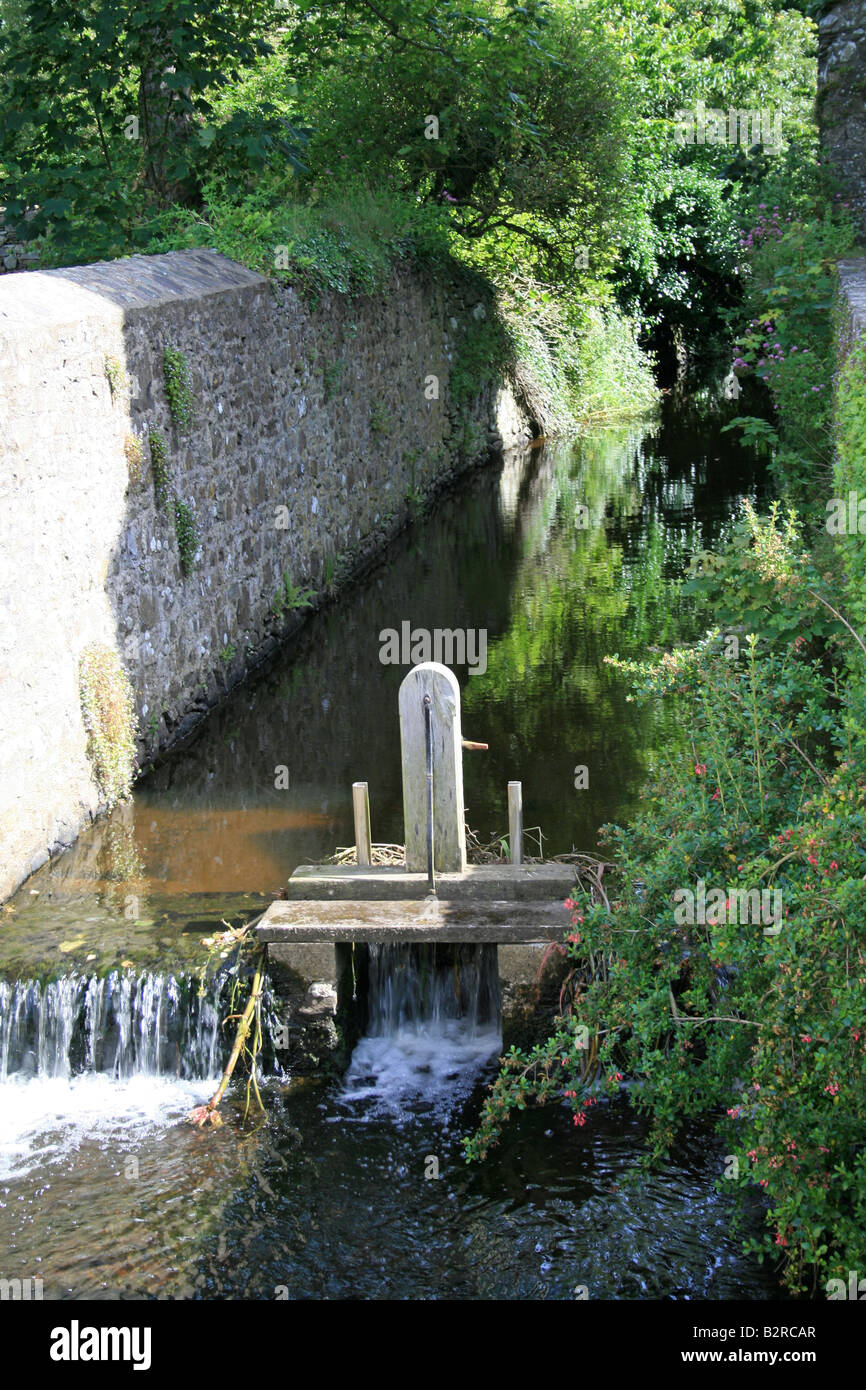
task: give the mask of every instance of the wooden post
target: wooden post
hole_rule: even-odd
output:
[[[509,842],[510,848],[510,863],[518,865],[523,863],[523,823],[522,800],[522,785],[520,781],[509,781],[508,786]]]
[[[403,680],[399,694],[406,861],[409,872],[427,872],[427,790],[425,745],[424,696],[429,694],[432,706],[434,863],[437,872],[463,872],[466,867],[466,857],[459,684],[452,671],[439,663],[429,662],[416,665]]]
[[[358,865],[368,866],[372,864],[372,848],[368,784],[364,782],[354,782],[352,788],[356,852]]]

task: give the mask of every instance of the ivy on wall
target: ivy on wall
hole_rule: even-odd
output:
[[[179,434],[187,434],[191,428],[194,418],[194,402],[190,369],[185,353],[169,344],[164,350],[164,367],[166,394],[173,421]]]
[[[195,556],[199,543],[199,536],[193,512],[190,506],[175,496],[174,505],[175,529],[179,552],[181,569],[184,576],[188,576],[194,567]]]

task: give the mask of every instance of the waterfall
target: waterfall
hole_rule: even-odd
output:
[[[499,1018],[499,997],[496,947],[487,945],[450,947],[404,944],[382,945],[372,944],[369,948],[369,1033],[378,1036],[392,1036],[407,1028],[432,1033],[448,1030],[449,1022],[470,1035]]]
[[[71,974],[46,983],[36,980],[0,981],[0,1080],[35,1078],[69,1078],[85,1073],[104,1074],[122,1080],[137,1076],[171,1076],[186,1080],[213,1076],[220,1071],[223,1047],[220,1025],[221,1007],[228,984],[226,975],[210,980],[200,998],[198,980],[190,975],[114,972],[105,976]]]
[[[369,946],[368,1023],[366,1035],[357,1043],[344,1083],[342,1098],[360,1120],[385,1110],[408,1117],[419,1109],[437,1109],[444,1116],[466,1097],[482,1071],[501,1051],[500,1008],[497,947],[489,945],[374,945]],[[356,1110],[357,1102],[365,1102],[361,1113]]]
[[[21,1176],[47,1162],[70,1163],[79,1145],[97,1141],[114,1154],[134,1148],[140,1138],[177,1123],[213,1094],[233,1041],[234,1029],[221,1024],[233,1011],[232,990],[237,977],[228,969],[208,979],[202,990],[197,975],[126,970],[102,976],[72,973],[48,982],[32,979],[0,982],[0,1181]],[[263,1070],[280,1070],[270,1040],[275,1020],[267,987],[263,995]]]

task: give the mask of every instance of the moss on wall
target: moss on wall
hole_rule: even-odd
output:
[[[132,687],[115,651],[107,645],[93,642],[86,647],[80,659],[79,682],[82,713],[88,737],[87,754],[100,790],[109,806],[129,795],[136,767],[136,720]]]

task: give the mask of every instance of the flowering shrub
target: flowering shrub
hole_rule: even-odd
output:
[[[789,634],[771,643],[750,637],[739,660],[730,659],[713,631],[700,645],[664,654],[655,664],[612,661],[632,677],[637,697],[678,700],[687,737],[645,792],[642,812],[628,828],[605,826],[601,837],[614,871],[592,885],[581,882],[565,905],[572,921],[563,943],[573,969],[552,1036],[530,1052],[507,1055],[466,1149],[468,1159],[484,1157],[512,1109],[556,1099],[569,1105],[582,1131],[600,1094],[616,1094],[625,1075],[642,1083],[629,1092],[633,1104],[650,1118],[654,1157],[666,1154],[686,1119],[714,1116],[732,1159],[720,1184],[763,1190],[768,1234],[750,1247],[782,1258],[784,1279],[792,1291],[806,1291],[866,1264],[866,800],[864,712],[836,674]],[[805,610],[813,581],[796,546],[796,528],[752,516],[752,558],[770,593],[799,595]],[[702,879],[735,894],[770,888],[781,893],[782,917],[773,928],[726,913],[683,923],[675,910],[675,894]],[[866,653],[845,624],[852,664],[866,661]]]

